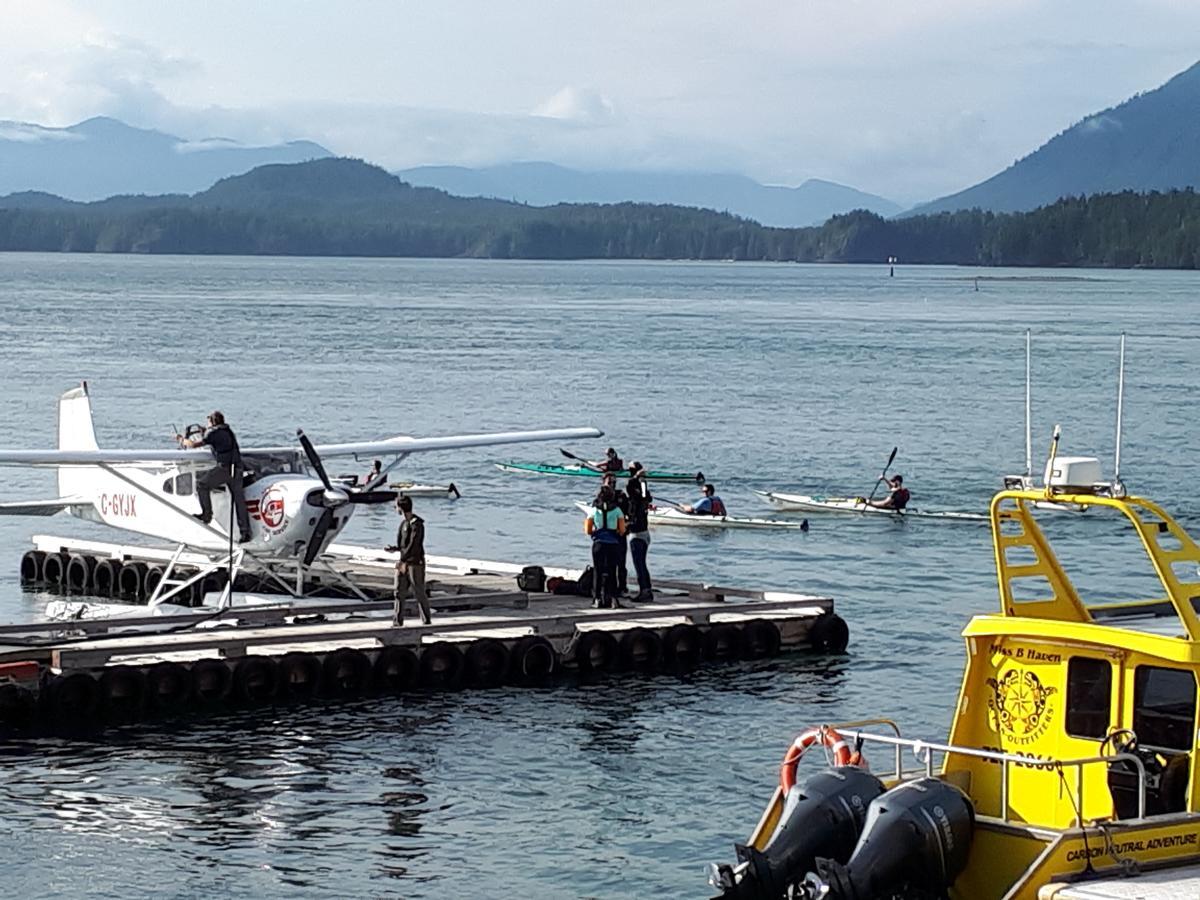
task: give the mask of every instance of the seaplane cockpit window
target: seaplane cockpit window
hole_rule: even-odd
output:
[[[1066,701],[1066,731],[1070,736],[1091,739],[1102,739],[1109,732],[1112,686],[1112,664],[1106,660],[1084,657],[1073,657],[1068,663]]]
[[[1171,750],[1190,751],[1195,743],[1196,715],[1196,679],[1191,671],[1152,666],[1140,666],[1135,670],[1133,728],[1141,745]]]
[[[194,475],[191,473],[186,473],[177,476],[174,483],[175,493],[182,496],[192,495],[194,491]]]
[[[163,492],[169,494],[174,494],[174,478],[167,478],[164,482],[162,488]]]

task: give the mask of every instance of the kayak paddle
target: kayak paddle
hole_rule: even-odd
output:
[[[885,466],[870,495],[867,501],[869,503],[872,501],[879,487],[885,480],[889,469],[897,454],[898,447],[894,447]]]
[[[576,461],[580,463],[585,467],[600,474],[605,474],[605,471],[594,465],[589,461],[582,458],[562,448],[559,448],[561,454],[565,457]]]

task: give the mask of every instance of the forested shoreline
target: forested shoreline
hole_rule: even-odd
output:
[[[564,204],[542,208],[482,198],[458,198],[430,188],[415,188],[365,164],[345,160],[320,161],[292,166],[269,166],[221,182],[197,196],[118,197],[85,205],[38,193],[0,197],[0,251],[544,259],[739,260],[861,263],[886,261],[891,255],[903,262],[987,266],[1195,268],[1200,254],[1200,195],[1188,190],[1142,194],[1127,192],[1066,199],[1028,213],[996,214],[975,210],[886,220],[864,210],[834,217],[819,227],[773,228],[717,211],[646,204]]]

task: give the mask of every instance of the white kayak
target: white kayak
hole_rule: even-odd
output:
[[[648,514],[648,521],[651,526],[674,526],[704,528],[741,528],[762,529],[767,528],[809,531],[808,520],[787,520],[724,516],[698,515],[688,514],[672,507],[658,507],[650,510]],[[576,506],[585,513],[592,508],[588,503],[577,502]]]
[[[907,518],[924,518],[960,521],[987,521],[988,517],[984,514],[961,512],[923,510],[909,506],[900,512],[866,505],[862,498],[844,498],[815,496],[754,490],[754,492],[777,509],[790,511],[868,514]]]
[[[454,483],[443,485],[418,483],[409,481],[397,481],[388,483],[389,488],[410,496],[435,497],[444,497],[448,499],[458,499],[461,495],[458,489]]]

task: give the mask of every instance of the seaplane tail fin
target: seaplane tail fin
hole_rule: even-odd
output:
[[[98,450],[94,427],[90,398],[86,381],[79,386],[64,393],[59,399],[58,450]],[[83,493],[91,479],[91,473],[87,468],[58,467],[58,487],[60,496],[64,498]]]

